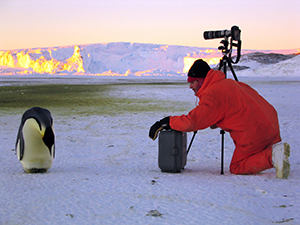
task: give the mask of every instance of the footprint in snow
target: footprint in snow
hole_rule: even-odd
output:
[[[151,210],[148,212],[149,213],[145,215],[147,216],[160,217],[164,214],[162,214],[158,211],[155,209],[156,210]]]

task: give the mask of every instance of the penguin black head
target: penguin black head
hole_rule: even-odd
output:
[[[44,135],[43,140],[45,144],[48,148],[51,155],[51,149],[55,142],[55,138],[53,130],[51,126],[49,127],[50,126],[46,127],[46,129]],[[54,157],[54,152],[53,154],[53,159]]]

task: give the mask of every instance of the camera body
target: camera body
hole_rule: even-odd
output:
[[[240,41],[240,37],[241,31],[238,26],[233,26],[232,25],[231,30],[227,30],[211,31],[205,31],[203,35],[205,40],[211,39],[220,38],[224,38],[232,37],[232,39],[236,41]]]

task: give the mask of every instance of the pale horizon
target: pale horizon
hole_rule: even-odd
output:
[[[300,49],[300,34],[298,12],[300,1],[295,0],[279,1],[263,0],[241,1],[233,0],[223,1],[219,0],[206,1],[162,0],[158,1],[148,0],[139,1],[135,0],[112,1],[80,0],[45,0],[41,1],[35,0],[1,0],[0,5],[0,18],[5,22],[0,24],[1,33],[0,40],[0,50],[7,50],[37,48],[47,48],[52,47],[120,42],[143,43],[167,45],[176,45],[209,48],[217,48],[220,44],[221,39],[204,40],[203,31],[229,29],[236,24],[241,30],[242,49],[275,50]]]

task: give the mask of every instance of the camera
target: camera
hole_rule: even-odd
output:
[[[220,61],[219,68],[220,71],[223,66],[224,73],[226,78],[226,73],[227,63],[231,70],[235,80],[239,81],[238,80],[233,69],[232,64],[236,64],[239,60],[241,55],[241,31],[238,26],[234,25],[235,26],[232,26],[230,30],[207,31],[204,31],[203,35],[204,39],[225,38],[219,43],[223,44],[217,48],[222,51],[223,57]],[[236,59],[237,60],[233,61],[231,56],[233,52],[232,46],[237,48],[236,53]]]
[[[232,25],[231,30],[227,30],[211,31],[205,31],[203,35],[205,40],[210,39],[220,38],[227,37],[232,37],[233,40],[238,41],[240,40],[240,35],[241,31],[238,26],[233,26]]]

